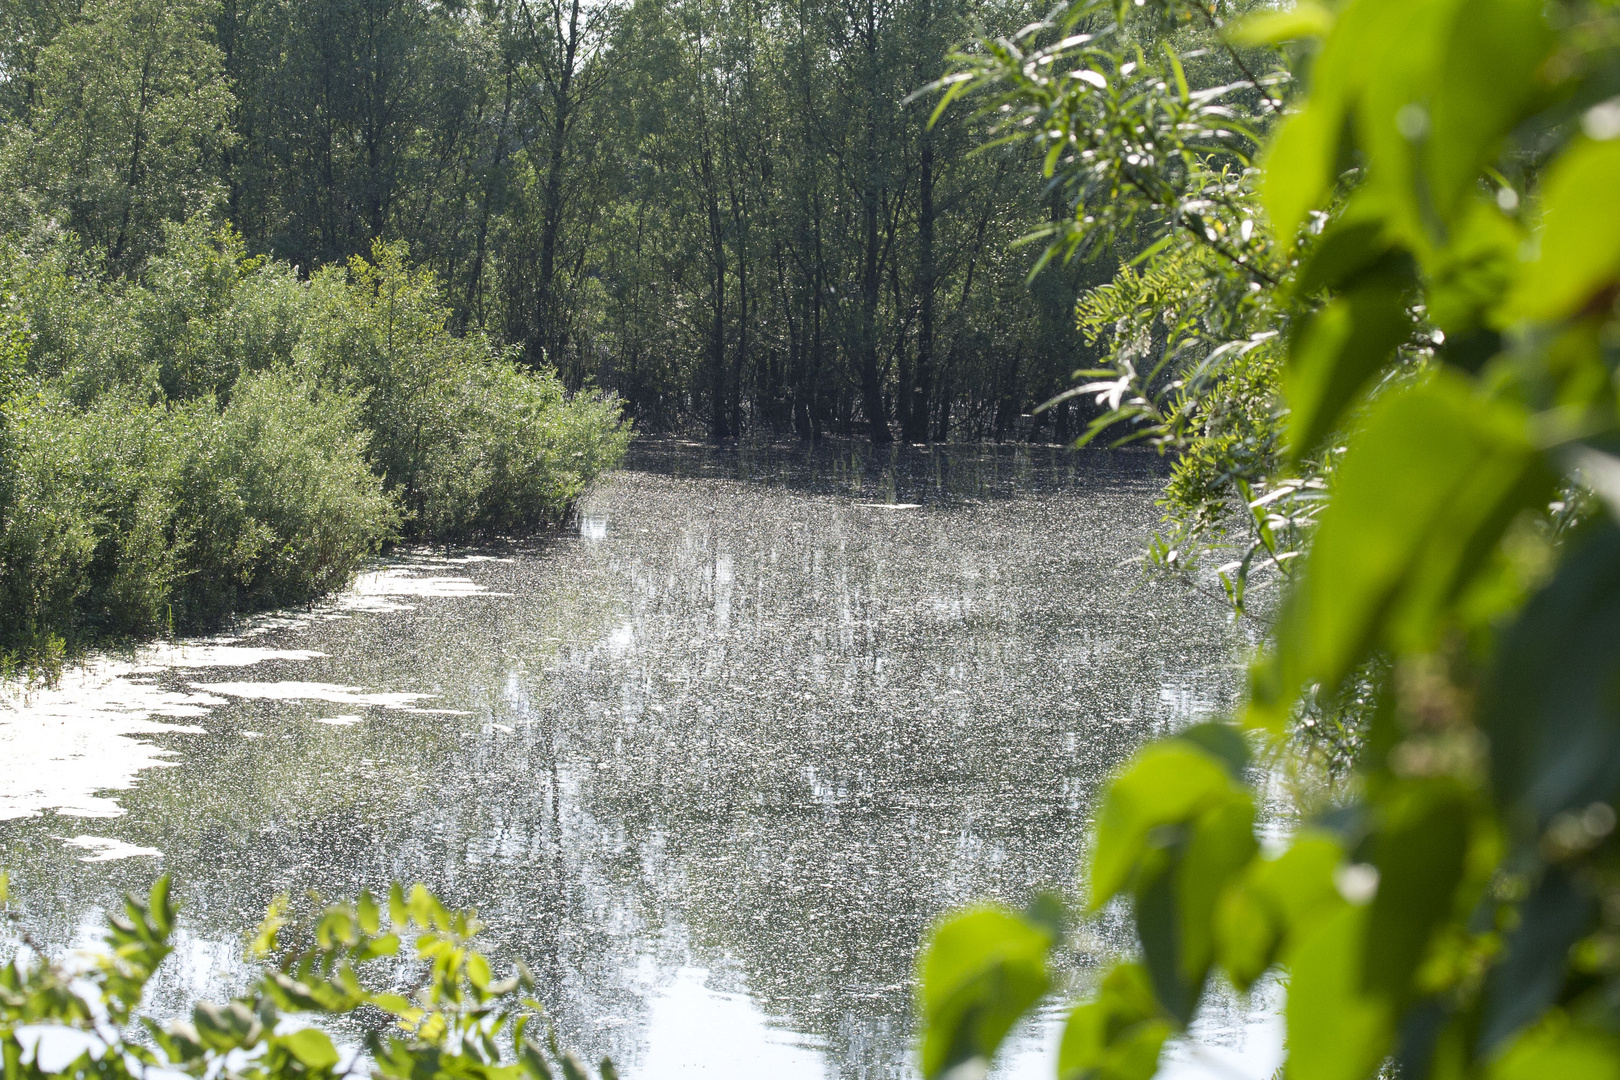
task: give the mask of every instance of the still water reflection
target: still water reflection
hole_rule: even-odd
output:
[[[13,870],[31,928],[54,943],[75,942],[119,891],[173,873],[185,931],[157,1003],[169,1011],[240,981],[244,936],[277,892],[341,894],[417,878],[484,915],[495,954],[525,957],[542,978],[561,1026],[583,1049],[612,1053],[630,1076],[882,1077],[909,1074],[911,969],[918,936],[946,907],[982,896],[1020,903],[1037,890],[1070,885],[1100,781],[1145,738],[1217,709],[1232,686],[1232,645],[1221,610],[1178,589],[1144,585],[1134,566],[1160,482],[1154,458],[1014,448],[736,452],[647,440],[582,506],[576,534],[511,548],[402,555],[366,574],[350,593],[314,610],[247,623],[233,635],[105,658],[52,691],[0,709],[0,861]],[[1005,1071],[1049,1075],[1050,1022],[1027,1031]],[[1212,1023],[1215,1041],[1254,1038],[1236,1003]],[[1099,954],[1120,943],[1106,926],[1094,941]],[[1093,966],[1082,960],[1069,975],[1083,985]]]

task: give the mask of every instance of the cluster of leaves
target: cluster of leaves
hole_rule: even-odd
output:
[[[1115,1080],[1153,1076],[1165,1041],[1187,1030],[1216,977],[1245,989],[1274,970],[1286,976],[1287,1075],[1305,1080],[1360,1080],[1390,1069],[1411,1078],[1613,1076],[1620,1067],[1620,703],[1620,455],[1620,15],[1612,4],[1565,0],[1349,0],[1336,9],[1310,2],[1258,14],[1226,33],[1232,43],[1282,43],[1309,68],[1309,88],[1272,129],[1254,181],[1277,282],[1260,290],[1286,353],[1272,394],[1281,434],[1251,512],[1308,497],[1310,524],[1293,524],[1299,542],[1238,726],[1204,725],[1142,750],[1106,790],[1089,856],[1090,909],[1121,902],[1133,916],[1142,958],[1114,966],[1066,1025],[1058,1075]],[[934,935],[923,958],[924,1072],[931,1077],[989,1058],[1015,1021],[1050,991],[1049,954],[1062,940],[1048,920],[983,908],[954,918]],[[1297,726],[1348,714],[1358,726],[1342,781],[1302,795],[1288,841],[1264,851],[1256,833],[1253,782],[1298,760]]]
[[[533,979],[521,965],[511,979],[495,980],[488,960],[471,946],[480,926],[471,912],[451,912],[421,884],[406,892],[396,883],[384,902],[366,893],[354,903],[329,906],[313,927],[313,943],[302,949],[283,948],[278,940],[286,923],[286,900],[273,905],[252,946],[256,956],[273,960],[245,993],[224,1004],[200,1002],[187,1019],[161,1024],[140,1013],[145,987],[170,952],[176,912],[165,876],[143,898],[126,897],[123,914],[109,918],[105,949],[79,963],[51,961],[38,946],[0,968],[0,1055],[7,1080],[56,1080],[61,1077],[133,1080],[152,1068],[209,1080],[322,1080],[358,1074],[393,1080],[553,1080],[587,1080],[590,1071],[571,1053],[562,1051],[533,992]],[[410,994],[369,989],[360,973],[404,952],[421,982]],[[344,1055],[321,1028],[299,1024],[299,1018],[353,1016],[369,1030],[363,1047]],[[47,1069],[39,1064],[39,1047],[61,1037],[69,1029],[86,1048],[61,1069]],[[617,1080],[611,1060],[600,1064],[600,1080]],[[4,875],[0,875],[0,905],[5,903]],[[393,1018],[382,1028],[370,1019]]]
[[[1192,2],[1123,5],[1091,0],[955,57],[959,69],[935,85],[946,89],[941,108],[959,95],[975,95],[980,115],[995,120],[1000,142],[1028,142],[1041,152],[1050,187],[1070,212],[1027,239],[1048,242],[1042,261],[1135,252],[1112,282],[1083,296],[1077,313],[1080,331],[1101,356],[1102,366],[1075,372],[1078,383],[1041,407],[1048,410],[1074,398],[1086,399],[1096,414],[1078,444],[1106,437],[1112,446],[1144,442],[1174,457],[1172,481],[1163,499],[1167,529],[1147,553],[1153,566],[1199,587],[1216,587],[1238,614],[1247,611],[1250,589],[1284,579],[1311,525],[1332,450],[1312,456],[1292,476],[1278,476],[1286,423],[1277,392],[1286,332],[1295,313],[1279,283],[1289,274],[1289,261],[1272,240],[1257,188],[1255,159],[1293,81],[1289,67],[1247,47],[1250,37],[1228,31],[1216,9]],[[1209,557],[1235,548],[1237,556],[1209,574]]]

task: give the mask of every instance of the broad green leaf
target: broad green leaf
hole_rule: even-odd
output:
[[[1378,45],[1363,58],[1362,88],[1353,108],[1354,139],[1364,167],[1360,193],[1382,203],[1391,238],[1422,259],[1443,234],[1420,184],[1420,153],[1427,142],[1430,123],[1427,107],[1441,57],[1442,31],[1455,11],[1467,4],[1467,0],[1426,0],[1420,3],[1405,2],[1381,12]]]
[[[1314,682],[1330,693],[1383,640],[1421,647],[1450,602],[1466,584],[1519,509],[1541,504],[1551,482],[1527,438],[1523,413],[1476,395],[1465,380],[1442,371],[1376,400],[1344,458],[1305,565],[1281,615],[1275,656],[1254,682],[1249,722],[1279,731],[1300,688]]]
[[[1337,840],[1323,833],[1308,831],[1301,834],[1281,857],[1252,861],[1241,878],[1230,886],[1220,902],[1216,920],[1217,958],[1235,983],[1243,988],[1255,982],[1276,959],[1285,959],[1289,942],[1309,936],[1318,923],[1345,905],[1333,884],[1334,873],[1345,857]]]
[[[1452,914],[1457,890],[1463,881],[1473,808],[1458,784],[1450,779],[1405,782],[1381,794],[1377,803],[1378,819],[1370,855],[1380,877],[1368,920],[1362,982],[1368,992],[1382,995],[1399,1006],[1412,996],[1411,981],[1438,927]]]
[[[1324,37],[1331,31],[1334,21],[1333,12],[1326,6],[1313,0],[1300,0],[1291,7],[1278,10],[1261,10],[1245,16],[1229,25],[1225,35],[1233,44],[1252,47],[1277,44],[1295,40]]]
[[[1407,0],[1354,0],[1341,11],[1313,67],[1311,92],[1305,108],[1280,126],[1263,161],[1262,199],[1277,236],[1285,248],[1292,246],[1309,212],[1323,203],[1337,179],[1347,119],[1356,108],[1369,81],[1373,81],[1386,52],[1407,40],[1399,31],[1414,6]]]
[[[1243,880],[1231,884],[1223,894],[1216,910],[1215,929],[1218,962],[1238,990],[1246,990],[1265,973],[1273,961],[1281,936],[1281,929],[1270,907]]]
[[[1487,1080],[1620,1080],[1620,1039],[1612,1032],[1574,1026],[1564,1015],[1555,1015],[1518,1039],[1486,1072]]]
[[[1304,110],[1289,117],[1281,124],[1268,147],[1263,162],[1262,198],[1276,235],[1285,248],[1291,246],[1308,214],[1324,200],[1332,183],[1343,123],[1343,111],[1329,107],[1307,106]]]
[[[1407,258],[1391,255],[1382,262],[1383,272],[1366,274],[1355,286],[1305,322],[1293,341],[1285,381],[1290,409],[1290,447],[1296,457],[1311,453],[1333,430],[1354,398],[1393,358],[1396,347],[1410,336],[1414,326],[1406,311],[1412,282]]]
[[[1451,220],[1510,131],[1543,92],[1537,74],[1556,42],[1542,0],[1470,0],[1460,6],[1449,28],[1430,107],[1430,130],[1425,148],[1431,196],[1442,219]]]
[[[1518,924],[1508,936],[1504,954],[1488,976],[1479,1039],[1480,1049],[1487,1054],[1495,1050],[1503,1041],[1536,1019],[1557,1000],[1565,984],[1570,948],[1593,929],[1597,919],[1597,901],[1588,888],[1562,867],[1546,867],[1527,898],[1518,906]]]
[[[1388,232],[1385,205],[1362,190],[1357,193],[1304,254],[1293,284],[1293,293],[1305,300],[1322,290],[1341,290],[1377,264],[1392,250],[1393,242]]]
[[[1011,1027],[1051,989],[1046,957],[1053,943],[1048,931],[1005,909],[987,906],[960,913],[939,927],[927,941],[920,962],[922,1021],[921,1063],[924,1077],[935,1078],[961,1063],[976,1059],[990,1061]]]
[[[1393,1035],[1393,1011],[1387,1000],[1362,993],[1361,962],[1368,909],[1345,905],[1304,940],[1292,954],[1287,1004],[1288,1050],[1285,1072],[1289,1080],[1368,1080],[1388,1051]]]
[[[1506,304],[1506,317],[1553,320],[1577,314],[1620,277],[1620,138],[1600,142],[1580,138],[1552,164],[1545,177],[1542,200],[1542,220],[1537,258],[1523,269],[1517,288]]]
[[[1492,742],[1492,783],[1503,810],[1539,832],[1562,810],[1583,810],[1593,802],[1610,802],[1620,794],[1620,702],[1614,691],[1620,679],[1620,571],[1620,528],[1606,523],[1572,542],[1552,581],[1530,600],[1502,640],[1489,692],[1482,701],[1481,725]]]
[[[357,916],[362,930],[369,935],[376,935],[380,928],[380,909],[375,897],[368,891],[363,891],[358,898],[356,905]]]
[[[1499,303],[1512,286],[1519,269],[1519,253],[1523,240],[1520,228],[1492,201],[1477,197],[1469,200],[1455,215],[1447,244],[1431,253],[1424,268],[1427,279],[1426,302],[1428,319],[1443,330],[1448,339],[1472,332]],[[1441,351],[1444,358],[1453,361],[1454,349]],[[1489,355],[1468,366],[1475,370]]]
[[[1194,821],[1189,838],[1182,851],[1178,877],[1180,917],[1180,975],[1190,984],[1201,984],[1215,955],[1214,918],[1220,897],[1230,880],[1241,872],[1254,858],[1259,846],[1253,833],[1254,807],[1246,793],[1239,792],[1206,811]]]
[[[1189,743],[1204,750],[1226,766],[1228,772],[1234,781],[1242,781],[1252,755],[1248,741],[1243,731],[1234,724],[1211,721],[1191,726],[1178,732],[1175,737],[1179,741]]]
[[[338,1064],[339,1056],[329,1037],[318,1029],[306,1028],[278,1037],[278,1041],[304,1066],[313,1071],[330,1069]]]
[[[1128,886],[1137,872],[1149,831],[1164,825],[1189,821],[1204,809],[1225,800],[1233,789],[1233,781],[1222,764],[1208,753],[1190,744],[1172,740],[1147,746],[1121,775],[1109,786],[1098,821],[1090,873],[1091,907],[1098,908]]]
[[[1139,964],[1119,964],[1104,979],[1094,1000],[1073,1010],[1066,1024],[1060,1046],[1057,1073],[1059,1080],[1149,1080],[1155,1074],[1163,1044],[1174,1028],[1158,1007],[1147,973]]]

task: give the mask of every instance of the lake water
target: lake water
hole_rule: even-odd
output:
[[[245,939],[275,894],[339,896],[418,879],[486,919],[490,952],[530,963],[567,1039],[590,1054],[611,1053],[627,1077],[883,1077],[912,1075],[912,972],[919,935],[946,909],[979,897],[1023,903],[1040,889],[1071,889],[1100,784],[1145,739],[1219,710],[1234,688],[1236,644],[1221,607],[1176,586],[1145,584],[1134,560],[1153,525],[1160,467],[1152,456],[1006,447],[731,451],[647,440],[587,499],[568,533],[506,548],[404,553],[375,566],[346,594],[310,609],[247,621],[228,634],[99,658],[51,689],[0,703],[0,865],[10,869],[31,930],[54,946],[82,943],[117,894],[171,872],[182,911],[180,946],[154,990],[159,1013],[241,985]],[[1200,1028],[1207,1046],[1175,1051],[1175,1074],[1266,1078],[1276,1065],[1275,1026],[1264,1005],[1222,998]],[[1050,1077],[1055,1010],[1018,1034],[1000,1074]],[[1064,977],[1078,991],[1125,941],[1116,922],[1084,930]]]

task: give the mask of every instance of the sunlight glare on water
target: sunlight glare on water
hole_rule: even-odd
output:
[[[159,976],[153,1008],[165,1015],[240,984],[245,937],[276,894],[336,896],[417,879],[484,916],[496,964],[526,958],[566,1038],[590,1056],[611,1052],[627,1077],[883,1077],[911,1075],[913,967],[918,938],[948,908],[981,897],[1022,904],[1041,889],[1073,889],[1098,786],[1144,740],[1219,710],[1233,692],[1237,647],[1223,610],[1178,586],[1145,583],[1136,565],[1161,481],[1156,457],[1008,447],[724,451],[649,439],[581,505],[575,528],[534,541],[465,551],[403,552],[370,569],[348,593],[310,609],[247,620],[219,635],[99,658],[52,689],[0,699],[0,751],[26,766],[0,772],[0,864],[12,870],[30,932],[65,947],[124,889],[145,888],[160,870],[174,874],[185,945]],[[1268,1077],[1276,1062],[1276,1025],[1261,994],[1255,1003],[1221,999],[1204,1022],[1208,1048],[1173,1055],[1172,1076]],[[1051,1076],[1055,1009],[1014,1039],[1000,1076]],[[1118,920],[1105,920],[1060,975],[1078,993],[1128,941]]]

